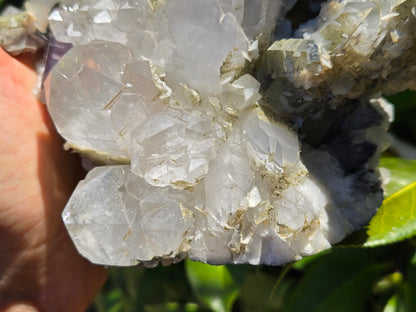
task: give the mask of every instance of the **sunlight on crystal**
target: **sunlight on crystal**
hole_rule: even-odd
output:
[[[416,86],[416,64],[409,61],[415,50],[414,0],[390,1],[332,1],[323,5],[319,16],[295,29],[290,29],[290,21],[285,17],[296,1],[254,0],[163,0],[150,2],[146,0],[64,0],[48,17],[54,39],[73,45],[52,70],[45,86],[49,111],[57,129],[67,142],[67,146],[101,165],[92,169],[75,190],[63,213],[63,219],[79,252],[94,263],[125,266],[140,263],[150,266],[174,263],[186,257],[213,264],[240,263],[279,265],[326,249],[366,223],[374,215],[384,196],[376,166],[380,153],[387,145],[388,116],[384,110],[386,102],[379,97],[381,92],[389,93]],[[290,35],[277,41],[283,33]]]

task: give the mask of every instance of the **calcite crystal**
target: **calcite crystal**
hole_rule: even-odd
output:
[[[311,21],[294,33],[295,37],[273,41],[295,1],[254,0],[133,0],[65,0],[50,14],[49,23],[54,37],[58,42],[74,45],[58,62],[44,82],[49,110],[58,131],[67,141],[66,146],[99,163],[76,188],[63,213],[63,220],[80,253],[93,262],[106,265],[169,264],[187,257],[212,264],[242,263],[279,265],[326,249],[366,223],[376,211],[382,200],[382,190],[377,169],[378,155],[386,147],[388,119],[379,90],[397,91],[401,88],[414,87],[415,26],[415,0],[387,1],[333,1],[325,4],[315,22]],[[397,79],[406,83],[399,86]]]

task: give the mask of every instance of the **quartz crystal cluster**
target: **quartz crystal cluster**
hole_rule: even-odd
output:
[[[80,253],[93,262],[107,265],[168,264],[187,257],[212,264],[242,263],[279,265],[325,249],[368,222],[382,201],[382,189],[376,168],[379,152],[385,148],[388,122],[380,92],[415,86],[415,0],[333,1],[324,5],[319,16],[298,29],[292,38],[272,41],[295,1],[259,0],[64,0],[49,16],[49,23],[54,39],[73,46],[57,63],[44,82],[48,108],[58,131],[67,141],[66,146],[82,154],[98,164],[76,188],[63,213],[64,222]]]
[[[57,0],[30,0],[32,1],[25,3],[26,11],[10,6],[5,9],[0,15],[0,47],[4,48],[9,53],[15,55],[25,52],[34,52],[45,44],[46,40],[45,34],[48,26],[48,15],[51,9],[57,2]]]
[[[342,1],[330,1],[324,4],[317,18],[301,26],[296,32],[295,37],[274,42],[267,50],[267,69],[275,80],[267,92],[273,106],[281,113],[288,113],[293,116],[294,111],[301,115],[312,107],[317,112],[321,109],[325,110],[328,105],[337,107],[347,99],[357,99],[364,95],[368,98],[381,93],[392,94],[408,89],[416,89],[416,38],[415,34],[416,24],[416,0],[395,0],[355,1],[346,0]]]

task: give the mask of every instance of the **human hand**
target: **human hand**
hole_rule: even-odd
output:
[[[61,212],[76,184],[83,176],[79,158],[64,151],[62,147],[63,142],[55,130],[44,105],[38,102],[32,94],[37,78],[36,73],[0,49],[0,241],[0,311],[84,311],[102,286],[106,277],[106,269],[91,264],[79,255],[71,241],[61,220]]]

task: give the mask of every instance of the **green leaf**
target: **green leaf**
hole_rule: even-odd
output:
[[[394,294],[388,301],[383,311],[384,312],[404,312],[406,311],[403,307],[401,303],[401,299],[398,294]]]
[[[403,285],[402,290],[400,294],[401,298],[404,303],[403,305],[405,306],[407,310],[406,311],[412,312],[416,311],[416,295],[415,297],[416,291],[416,254],[415,252],[411,260],[406,273],[406,277],[407,277],[405,282]]]
[[[181,304],[173,302],[168,303],[152,305],[148,305],[144,307],[144,312],[194,312],[198,311],[198,307],[196,304],[192,303]]]
[[[396,271],[385,276],[379,281],[374,285],[373,290],[374,293],[381,293],[386,292],[399,287],[403,282],[403,274],[400,274],[402,273]]]
[[[412,312],[416,311],[416,296],[415,298],[416,290],[416,253],[415,253],[409,264],[405,274],[406,278],[404,282],[395,294],[390,298],[385,307],[383,312]]]
[[[330,250],[328,249],[314,255],[303,257],[302,259],[295,262],[294,261],[293,268],[299,270],[303,270],[307,265],[325,255],[330,253]]]
[[[291,286],[296,282],[293,279],[285,277],[279,283],[275,289],[275,286],[282,271],[274,272],[264,272],[261,267],[256,267],[256,270],[247,274],[246,280],[240,291],[239,304],[244,307],[243,311],[257,311],[266,312],[283,311],[282,306],[284,301],[290,292]],[[275,268],[266,268],[269,270]]]
[[[411,237],[416,234],[416,181],[386,199],[377,213],[370,222],[367,233],[368,235],[368,239],[364,246],[369,246],[369,247],[387,244],[397,242]]]
[[[287,312],[304,312],[302,311],[314,312],[323,311],[321,312],[335,311],[339,312],[362,311],[366,300],[370,297],[372,289],[372,285],[380,278],[383,267],[375,259],[373,249],[342,248],[344,249],[332,249],[330,254],[327,254],[307,264],[304,268],[305,275],[290,292],[290,296],[281,310]]]
[[[399,290],[398,292],[391,297],[384,308],[383,312],[414,312],[416,308],[415,295],[415,285],[411,285],[406,282]]]
[[[391,178],[389,183],[385,186],[386,197],[390,196],[416,180],[416,160],[410,160],[398,158],[381,158],[379,166],[385,168],[389,170],[391,174]]]
[[[123,294],[120,289],[112,289],[109,293],[105,294],[99,293],[96,298],[94,303],[97,311],[102,312],[106,311],[107,312],[119,312],[123,310]]]
[[[95,306],[101,309],[97,310],[109,312],[110,308],[117,302],[119,309],[112,312],[125,311],[144,311],[144,307],[175,302],[180,303],[181,310],[186,302],[197,302],[198,298],[195,297],[186,276],[185,266],[183,262],[174,265],[168,266],[160,266],[150,269],[143,267],[127,267],[111,268],[109,273],[109,277],[105,285],[99,293],[95,302]],[[120,294],[118,301],[112,301],[114,289],[118,291]]]
[[[215,266],[189,260],[186,260],[185,266],[189,282],[196,293],[213,311],[220,312],[231,311],[232,306],[237,297],[239,292],[239,288],[235,282],[226,266]]]

